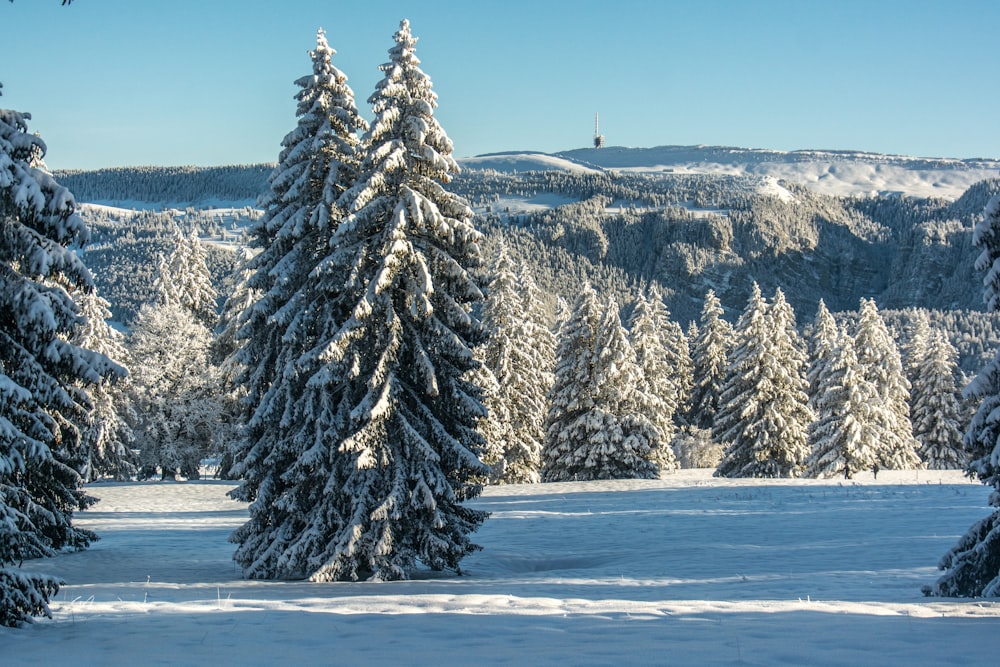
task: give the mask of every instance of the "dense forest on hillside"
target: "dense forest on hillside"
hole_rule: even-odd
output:
[[[989,196],[1000,190],[1000,179],[979,182],[956,201],[888,195],[873,197],[832,197],[784,182],[776,192],[753,176],[658,173],[541,171],[509,174],[488,170],[465,170],[451,186],[472,203],[485,238],[485,256],[494,257],[502,237],[513,259],[530,265],[554,314],[557,297],[572,300],[583,281],[590,281],[601,295],[613,296],[627,314],[639,293],[656,282],[674,318],[684,327],[697,318],[706,290],[715,290],[730,321],[736,319],[755,280],[766,294],[782,287],[800,322],[810,321],[821,298],[835,313],[856,311],[860,298],[874,298],[902,335],[912,308],[929,309],[933,321],[948,327],[967,373],[977,369],[995,340],[993,316],[982,313],[980,278],[975,272],[972,230]],[[265,189],[270,165],[207,168],[124,168],[85,172],[61,172],[58,176],[85,202],[125,202],[151,209],[183,204],[183,210],[130,211],[87,206],[85,213],[94,238],[84,253],[116,318],[126,323],[151,296],[157,253],[169,253],[175,224],[184,234],[194,230],[208,242],[210,265],[221,296],[227,293],[225,277],[233,268],[232,249],[241,243],[246,225],[260,213],[245,205]],[[224,204],[239,209],[221,214],[210,209]]]

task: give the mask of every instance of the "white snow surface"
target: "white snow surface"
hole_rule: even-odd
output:
[[[551,154],[527,152],[486,155],[458,160],[462,168],[495,170],[506,172],[550,169],[577,172],[588,170],[607,170],[661,173],[750,175],[766,178],[765,187],[782,180],[806,186],[819,193],[840,196],[867,196],[882,193],[895,193],[912,196],[957,199],[973,184],[984,179],[1000,177],[1000,159],[981,158],[967,159],[913,157],[853,151],[827,151],[817,150],[783,151],[698,145],[694,146],[664,146],[652,148],[609,147],[598,149],[580,149]]]
[[[88,550],[25,564],[25,569],[53,573],[68,581],[51,606],[55,616],[21,629],[0,628],[0,654],[4,665],[265,665],[292,664],[521,665],[722,664],[779,665],[994,665],[1000,648],[998,601],[924,598],[919,588],[937,579],[935,564],[972,522],[986,516],[988,489],[953,471],[882,472],[875,482],[869,473],[854,480],[716,480],[708,470],[684,470],[655,481],[572,482],[488,488],[474,504],[493,513],[475,537],[485,549],[463,560],[464,576],[423,571],[412,581],[387,583],[317,583],[243,580],[232,560],[228,534],[248,517],[245,505],[226,498],[232,482],[98,483],[88,488],[102,502],[77,516],[79,525],[98,531],[103,538]]]

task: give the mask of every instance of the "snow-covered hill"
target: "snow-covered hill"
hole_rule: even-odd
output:
[[[538,170],[558,170],[578,173],[590,170],[608,170],[689,174],[753,175],[805,185],[820,193],[843,196],[897,193],[920,197],[939,197],[957,200],[972,183],[1000,176],[1000,160],[983,158],[971,159],[922,158],[849,151],[830,151],[808,150],[787,152],[771,150],[705,146],[663,146],[652,148],[607,147],[600,149],[580,149],[551,154],[530,152],[493,154],[459,160],[462,166],[469,169],[491,169],[503,172]]]
[[[924,598],[919,587],[937,579],[936,561],[969,525],[986,514],[988,489],[963,478],[961,472],[915,471],[859,475],[857,480],[716,480],[708,470],[685,470],[656,481],[619,481],[492,487],[473,503],[493,515],[473,538],[485,548],[462,562],[466,577],[430,573],[409,582],[320,584],[244,580],[232,561],[228,534],[246,519],[246,506],[226,498],[231,482],[96,484],[88,488],[102,503],[78,515],[77,523],[103,536],[90,549],[37,563],[37,567],[68,582],[52,605],[55,617],[18,631],[0,627],[0,654],[7,665],[192,665],[359,664],[455,665],[478,664],[587,665],[667,664],[844,665],[995,664],[1000,647],[1000,605],[991,601]]]

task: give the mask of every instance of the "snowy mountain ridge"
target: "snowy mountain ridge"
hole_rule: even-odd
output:
[[[958,199],[973,183],[1000,175],[1000,160],[988,158],[959,159],[914,157],[845,150],[807,150],[785,151],[717,146],[664,146],[649,148],[612,147],[575,149],[551,154],[529,151],[488,154],[458,160],[464,169],[490,169],[504,173],[554,170],[576,173],[615,171],[687,174],[749,175],[804,185],[817,193],[841,196],[863,196],[887,194]]]

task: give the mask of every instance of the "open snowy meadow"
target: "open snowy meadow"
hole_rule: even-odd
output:
[[[54,617],[21,629],[0,628],[0,662],[6,665],[260,664],[396,664],[419,665],[514,664],[607,665],[617,664],[880,665],[956,664],[993,666],[1000,651],[1000,604],[994,601],[924,598],[919,588],[937,579],[936,562],[972,522],[987,514],[987,488],[951,471],[882,472],[876,482],[869,473],[854,480],[778,480],[714,479],[709,470],[685,470],[656,481],[618,481],[491,487],[474,504],[493,513],[475,537],[484,549],[464,560],[465,576],[427,572],[408,582],[335,584],[243,580],[231,557],[230,531],[247,519],[246,506],[226,498],[231,482],[149,483],[98,483],[89,488],[102,502],[78,516],[78,525],[98,531],[102,539],[86,551],[61,555],[36,567],[67,580],[52,606]]]

